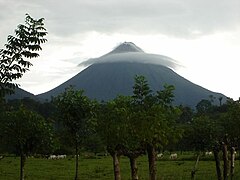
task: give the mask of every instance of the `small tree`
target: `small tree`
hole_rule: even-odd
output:
[[[121,103],[126,100],[126,97],[122,96],[118,97],[113,100],[106,103],[101,104],[97,117],[97,125],[96,127],[97,131],[101,138],[104,144],[106,145],[108,153],[112,156],[113,161],[113,165],[114,175],[115,180],[119,180],[121,179],[120,168],[120,156],[123,155],[123,151],[124,137],[126,137],[125,130],[127,118],[128,116],[128,109],[124,106],[125,104]]]
[[[25,72],[29,70],[29,67],[33,65],[25,59],[37,58],[39,54],[35,52],[42,50],[41,44],[46,42],[48,40],[45,37],[47,33],[43,23],[44,19],[42,18],[37,20],[33,19],[30,15],[26,14],[25,25],[20,24],[15,31],[15,36],[9,35],[7,39],[7,44],[5,44],[5,49],[0,49],[0,97],[2,97],[6,94],[13,93],[14,88],[19,86],[15,83],[13,81],[22,77]]]
[[[230,99],[227,102],[227,110],[224,114],[223,112],[221,119],[224,132],[222,135],[223,139],[222,143],[223,147],[224,158],[224,166],[225,172],[224,170],[223,175],[224,179],[227,179],[229,174],[231,179],[233,178],[234,174],[234,165],[235,155],[234,153],[236,146],[239,150],[240,146],[240,128],[239,130],[240,122],[240,100],[234,101]],[[227,154],[228,153],[227,148],[229,148],[231,157],[230,168],[228,167],[229,165]],[[229,172],[230,169],[230,173]]]
[[[59,118],[67,132],[67,135],[73,140],[68,142],[70,145],[74,145],[75,149],[76,162],[75,167],[75,180],[79,179],[78,178],[78,163],[79,149],[80,145],[82,145],[86,137],[88,136],[89,132],[89,122],[91,115],[92,110],[91,106],[91,102],[88,97],[84,96],[82,90],[74,90],[73,87],[69,87],[71,88],[65,89],[67,90],[55,98],[55,102],[57,106],[59,113]]]
[[[36,113],[28,110],[21,106],[19,110],[14,111],[5,113],[3,118],[0,119],[0,135],[2,140],[1,144],[5,144],[8,149],[13,149],[16,154],[20,155],[21,159],[20,168],[20,180],[24,180],[24,168],[26,159],[29,155],[33,155],[35,153],[50,153],[53,148],[53,130],[52,125],[43,118],[43,117]]]

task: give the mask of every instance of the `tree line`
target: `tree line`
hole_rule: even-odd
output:
[[[137,158],[142,155],[147,155],[149,166],[149,179],[157,179],[156,174],[156,157],[157,153],[165,151],[194,151],[198,154],[197,159],[204,152],[209,151],[213,152],[216,163],[216,172],[219,179],[226,179],[234,176],[234,153],[239,147],[240,132],[238,128],[240,124],[240,105],[239,100],[235,101],[230,99],[224,104],[218,105],[214,105],[211,100],[205,99],[199,102],[194,110],[188,107],[182,106],[173,106],[172,103],[174,99],[174,87],[166,85],[160,91],[152,92],[144,76],[136,76],[132,96],[118,96],[114,99],[106,102],[100,102],[92,100],[85,96],[83,90],[76,90],[72,87],[67,88],[63,93],[56,97],[50,102],[40,103],[31,99],[13,100],[4,103],[1,113],[0,136],[1,144],[7,145],[1,148],[1,152],[15,153],[21,156],[22,166],[29,155],[39,154],[48,155],[55,153],[75,154],[76,161],[75,179],[78,179],[79,170],[78,166],[79,162],[79,155],[82,151],[90,151],[96,153],[107,151],[112,157],[114,174],[115,179],[121,179],[120,162],[120,157],[124,156],[129,157],[132,179],[139,179],[137,171]],[[223,168],[221,168],[221,157],[223,161]],[[197,172],[192,172],[193,176]]]

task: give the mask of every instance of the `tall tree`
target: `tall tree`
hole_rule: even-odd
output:
[[[0,97],[2,97],[6,94],[13,93],[15,87],[18,87],[18,84],[14,83],[14,80],[21,78],[25,72],[29,70],[29,67],[33,65],[26,59],[30,59],[35,58],[39,56],[38,51],[42,50],[41,44],[46,42],[48,40],[44,38],[47,34],[46,30],[44,26],[44,17],[36,20],[32,18],[29,14],[26,13],[25,24],[20,24],[15,31],[15,36],[9,35],[7,39],[7,44],[5,44],[5,49],[0,49]]]
[[[22,106],[21,106],[19,110],[7,112],[5,113],[4,118],[0,119],[0,135],[2,140],[1,144],[5,144],[8,149],[10,148],[13,149],[16,154],[20,155],[20,180],[24,180],[24,169],[26,158],[30,155],[37,153],[50,153],[53,148],[53,131],[52,124],[46,121],[43,117],[36,113],[28,110]]]
[[[146,145],[147,152],[148,156],[149,166],[149,179],[153,180],[157,180],[156,173],[156,151],[157,147],[161,147],[167,144],[170,139],[176,139],[176,137],[181,135],[181,132],[175,127],[175,122],[179,115],[180,110],[171,106],[171,101],[172,103],[174,97],[173,93],[174,87],[165,85],[163,90],[157,92],[156,96],[150,88],[144,76],[135,76],[135,84],[133,90],[134,95],[132,96],[134,100],[134,111],[138,120],[139,131],[139,135],[142,139],[142,143]]]
[[[75,165],[75,180],[79,179],[78,174],[79,147],[82,145],[86,137],[88,136],[89,132],[89,121],[91,118],[92,107],[89,98],[83,95],[83,90],[74,90],[73,87],[69,87],[63,93],[59,95],[55,98],[55,102],[59,112],[59,117],[69,136],[71,137],[72,141],[69,142],[70,145],[74,145],[75,149],[76,164]]]

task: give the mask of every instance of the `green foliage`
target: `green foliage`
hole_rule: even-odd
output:
[[[30,15],[26,14],[25,25],[20,24],[15,31],[15,36],[9,35],[7,39],[7,44],[5,44],[5,49],[0,49],[0,96],[4,96],[7,93],[13,93],[14,88],[18,86],[17,84],[13,82],[13,81],[22,77],[25,72],[29,70],[29,67],[33,65],[25,59],[35,58],[39,56],[38,51],[42,50],[41,44],[46,42],[48,40],[44,38],[47,34],[46,30],[44,26],[43,17],[37,20],[33,19]]]
[[[36,112],[40,114],[45,118],[51,118],[53,115],[55,111],[55,108],[52,102],[43,102],[43,103],[39,101],[34,100],[30,98],[22,98],[24,99],[20,99],[8,100],[6,104],[5,103],[5,108],[9,110],[16,110],[22,105],[28,109],[29,110]]]
[[[192,142],[196,150],[200,151],[204,151],[211,150],[213,146],[219,138],[221,135],[221,128],[219,122],[218,122],[206,115],[201,115],[201,116],[194,118],[192,126],[192,132],[190,136],[192,140],[191,142]]]
[[[170,103],[172,103],[174,99],[174,95],[173,92],[175,89],[176,88],[172,85],[169,85],[165,84],[164,87],[164,89],[160,91],[157,91],[157,98],[159,103],[165,106],[168,106],[172,104]]]
[[[174,87],[172,86],[164,85],[164,89],[160,91],[157,91],[157,95],[153,94],[145,79],[145,77],[141,76],[136,76],[135,80],[135,84],[133,90],[134,95],[132,96],[134,104],[133,103],[134,109],[134,119],[136,119],[138,123],[136,127],[134,127],[138,130],[137,134],[138,133],[145,145],[146,144],[150,144],[157,147],[162,147],[166,145],[170,140],[176,139],[181,136],[181,131],[177,128],[176,124],[176,120],[180,114],[180,110],[171,106],[171,103],[173,100],[174,95],[173,94]],[[141,102],[140,104],[137,102]]]
[[[224,128],[224,134],[227,134],[230,139],[232,146],[236,146],[240,147],[240,110],[240,100],[235,101],[231,100],[230,99],[227,103],[227,110],[224,114],[223,112],[221,119],[222,125]]]
[[[197,104],[196,109],[198,114],[200,114],[209,113],[212,107],[212,102],[209,100],[204,99],[202,100]]]
[[[133,87],[133,97],[132,95],[135,105],[139,106],[139,105],[143,106],[142,105],[146,106],[146,107],[152,103],[153,103],[152,95],[152,91],[149,86],[147,81],[144,76],[140,76],[135,76],[135,83]]]
[[[84,96],[82,90],[74,90],[73,87],[69,87],[65,92],[56,97],[54,101],[57,107],[58,114],[58,118],[63,125],[67,132],[70,136],[73,142],[69,141],[69,144],[73,144],[75,145],[76,141],[78,144],[83,142],[90,132],[89,131],[89,126],[88,126],[90,122],[92,110],[91,102],[88,97]]]
[[[29,155],[36,153],[51,153],[53,146],[53,131],[51,123],[46,122],[44,118],[38,114],[34,112],[28,110],[22,106],[18,110],[6,112],[1,120],[0,125],[0,134],[2,142],[1,143],[2,145],[5,144],[7,148],[7,150],[12,149],[16,154],[20,154]]]
[[[191,122],[193,118],[194,113],[192,109],[191,108],[186,106],[187,107],[180,105],[179,108],[181,111],[182,112],[178,120],[176,121],[181,124],[191,123]]]
[[[88,97],[84,96],[82,90],[74,90],[73,87],[69,87],[69,88],[65,90],[66,91],[59,95],[54,100],[57,107],[58,113],[58,118],[62,124],[64,129],[65,130],[61,132],[66,132],[65,136],[69,137],[68,145],[76,147],[75,148],[76,161],[75,179],[78,179],[78,164],[79,146],[83,144],[85,140],[86,142],[86,137],[88,137],[91,131],[90,124],[91,124],[92,106],[91,102]]]
[[[110,149],[114,150],[116,149],[118,145],[123,145],[125,140],[126,137],[127,139],[127,133],[126,135],[129,117],[129,109],[130,101],[129,97],[119,96],[113,100],[101,105],[100,110],[97,117],[98,118],[97,125],[97,131],[101,137],[104,143],[110,151]]]

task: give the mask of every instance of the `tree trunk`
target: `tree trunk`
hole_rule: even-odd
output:
[[[132,180],[138,180],[139,179],[138,176],[137,172],[138,170],[137,166],[136,159],[135,157],[129,157],[130,161],[131,171]]]
[[[78,147],[78,143],[76,139],[75,150],[75,158],[76,156],[75,162],[76,160],[75,165],[75,180],[78,180],[78,164],[79,156]]]
[[[227,145],[225,142],[222,144],[223,158],[223,164],[224,162],[223,169],[223,179],[226,180],[228,179],[228,168],[229,170],[228,158]]]
[[[115,180],[121,180],[120,169],[120,159],[119,161],[120,158],[117,153],[118,152],[113,152],[115,153],[111,153],[113,160],[114,172],[114,176]]]
[[[24,170],[26,159],[26,155],[21,153],[20,160],[20,180],[24,180]]]
[[[235,158],[235,148],[233,147],[231,147],[231,160],[230,173],[231,180],[233,179],[234,173]]]
[[[195,175],[197,170],[198,164],[199,163],[200,153],[199,153],[197,157],[197,159],[193,169],[191,172],[191,180],[194,180],[195,179]]]
[[[214,147],[214,152],[213,150],[216,165],[216,169],[217,177],[218,180],[222,180],[221,167],[220,166],[219,151],[218,147]]]
[[[156,154],[154,146],[150,145],[148,145],[147,150],[148,155],[149,169],[149,180],[157,180],[156,171]]]

